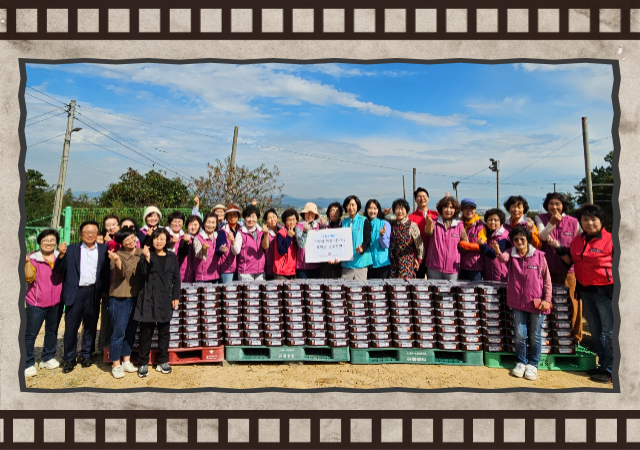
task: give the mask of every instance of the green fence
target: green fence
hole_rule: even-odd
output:
[[[140,227],[143,225],[142,218],[145,208],[74,208],[70,215],[70,242],[75,243],[80,241],[79,227],[84,221],[93,220],[99,223],[101,229],[103,218],[107,215],[116,215],[121,219],[125,217],[132,217]],[[167,216],[172,212],[177,211],[181,211],[187,218],[191,212],[191,208],[165,208],[160,210],[163,218],[160,222],[161,225],[165,225]]]
[[[37,244],[37,237],[40,232],[47,229],[51,229],[51,227],[43,224],[43,223],[50,222],[53,216],[50,216],[29,221],[27,221],[25,228],[25,241],[27,252],[37,251],[39,247]],[[66,207],[63,211],[60,217],[60,223],[61,227],[56,228],[60,236],[60,242],[65,241],[68,245],[70,242],[70,232],[72,212],[72,207]],[[35,223],[39,223],[41,225],[32,225]]]

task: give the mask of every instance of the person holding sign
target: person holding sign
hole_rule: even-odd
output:
[[[370,199],[366,204],[365,209],[367,216],[367,220],[370,224],[371,228],[371,241],[370,248],[372,259],[372,266],[368,269],[367,276],[368,279],[384,279],[389,277],[389,269],[390,265],[389,254],[389,248],[391,232],[391,225],[385,220],[385,216],[379,202],[374,199]]]
[[[343,210],[342,205],[338,202],[333,202],[327,206],[327,222],[326,229],[333,229],[342,228],[341,218],[343,214]],[[321,268],[321,278],[341,278],[341,264],[330,262],[322,263]]]
[[[396,220],[392,227],[390,238],[390,246],[389,250],[390,262],[390,277],[395,278],[410,279],[415,278],[416,272],[420,267],[424,254],[424,247],[420,232],[417,225],[407,217],[410,208],[408,202],[403,199],[397,199],[392,205]]]
[[[297,212],[292,207],[284,211],[282,215],[282,220],[285,226],[277,232],[273,272],[277,279],[294,279],[296,275],[297,245],[295,238],[296,234],[295,230],[299,217]]]
[[[342,222],[342,227],[351,229],[352,235],[353,251],[354,255],[352,260],[342,262],[342,278],[348,280],[367,280],[367,267],[372,265],[372,258],[369,249],[371,241],[371,223],[358,213],[361,208],[361,203],[358,197],[354,195],[349,195],[343,203],[343,207],[346,211],[348,215]]]
[[[317,279],[320,275],[320,263],[307,263],[305,260],[305,249],[308,232],[312,230],[318,230],[327,224],[325,220],[320,221],[320,216],[317,210],[317,205],[309,201],[301,212],[304,221],[298,223],[295,230],[296,234],[296,239],[298,246],[296,269],[296,276],[300,279]]]

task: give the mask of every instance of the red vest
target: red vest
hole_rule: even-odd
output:
[[[613,254],[612,235],[603,228],[601,231],[601,237],[594,237],[586,244],[586,233],[576,237],[572,242],[570,248],[570,253],[574,263],[575,273],[578,282],[584,286],[603,286],[613,284],[612,264]]]
[[[277,237],[274,243],[275,245],[273,271],[275,275],[291,276],[296,274],[297,249],[296,248],[295,238],[294,236],[293,241],[289,247],[286,254],[282,255],[278,252],[277,245]],[[288,235],[288,230],[285,228],[281,228],[277,233],[285,239]]]

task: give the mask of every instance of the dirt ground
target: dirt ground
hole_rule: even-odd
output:
[[[428,389],[455,388],[463,387],[489,389],[528,387],[551,389],[572,388],[612,388],[611,384],[593,383],[586,374],[580,372],[538,371],[538,380],[533,382],[512,377],[505,369],[491,369],[486,367],[400,364],[360,365],[325,363],[295,365],[284,363],[244,364],[222,366],[218,363],[173,366],[173,373],[165,375],[150,369],[148,378],[139,378],[136,373],[128,374],[122,379],[114,379],[111,373],[111,364],[103,363],[101,355],[94,357],[94,366],[83,369],[79,364],[70,374],[63,374],[61,368],[53,370],[40,369],[37,376],[26,380],[26,388],[56,389],[94,387],[110,389],[154,387],[159,388],[183,389],[210,387],[241,389],[278,387],[276,388],[312,389],[338,387],[342,388],[373,389],[394,387]],[[43,343],[44,327],[36,340],[35,359],[39,362]],[[59,331],[58,346],[58,361],[62,352],[64,325],[62,320]],[[590,339],[588,335],[582,343],[588,346]]]

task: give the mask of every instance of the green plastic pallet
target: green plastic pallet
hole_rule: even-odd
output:
[[[225,346],[225,357],[227,361],[248,362],[268,362],[283,361],[294,362],[298,361],[321,362],[348,362],[350,359],[349,347],[287,346],[272,347],[262,346]]]
[[[544,370],[575,371],[587,371],[596,367],[596,355],[583,347],[579,347],[574,355],[563,355],[557,354],[541,355],[541,359],[539,363],[538,370]],[[517,363],[516,357],[514,353],[498,352],[484,352],[485,367],[493,368],[513,369]]]
[[[350,351],[352,364],[427,364],[480,366],[484,365],[482,352],[450,351],[427,349],[401,349],[397,348],[385,349],[351,349]]]

